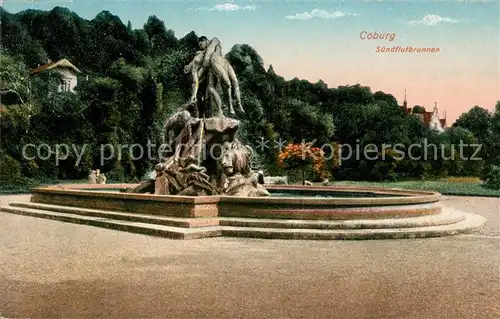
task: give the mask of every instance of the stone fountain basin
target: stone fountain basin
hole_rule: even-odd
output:
[[[33,189],[32,202],[46,204],[153,215],[187,218],[222,217],[277,219],[338,220],[361,219],[380,219],[414,217],[440,214],[442,210],[439,202],[441,194],[434,192],[407,190],[386,188],[329,186],[264,185],[274,195],[269,197],[202,196],[197,197],[187,196],[122,193],[118,189],[138,186],[134,184],[64,184]]]

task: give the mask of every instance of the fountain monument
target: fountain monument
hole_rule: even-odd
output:
[[[151,193],[159,195],[180,195],[193,196],[226,195],[250,197],[271,195],[259,182],[259,173],[251,168],[252,148],[236,138],[241,121],[224,115],[223,108],[227,108],[230,116],[236,115],[233,104],[236,104],[240,114],[245,113],[242,105],[238,80],[232,67],[223,55],[220,41],[216,38],[209,40],[205,37],[199,37],[199,49],[192,60],[183,70],[191,76],[192,84],[191,98],[174,114],[166,120],[163,127],[164,133],[163,139],[169,151],[162,155],[162,161],[155,166],[156,178],[142,183],[136,187],[122,190],[131,193]],[[223,99],[217,90],[218,85],[223,88]]]
[[[156,177],[138,184],[129,185],[103,184],[71,184],[33,188],[30,203],[11,203],[0,208],[4,212],[164,237],[187,239],[221,236],[292,239],[388,239],[445,236],[481,230],[486,221],[483,217],[444,206],[440,203],[441,194],[436,192],[368,187],[271,185],[263,186],[263,179],[251,166],[252,148],[242,143],[237,136],[240,123],[234,116],[245,112],[241,102],[238,80],[232,67],[222,54],[220,40],[200,37],[199,50],[183,71],[192,78],[191,98],[164,122],[164,141],[169,147],[163,159],[155,167]],[[220,85],[223,99],[217,90]],[[224,115],[224,105],[229,115]]]

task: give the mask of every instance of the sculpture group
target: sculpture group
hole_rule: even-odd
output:
[[[241,103],[241,99],[239,87],[235,72],[230,64],[222,54],[222,48],[220,42],[216,37],[209,41],[205,36],[199,37],[199,49],[196,53],[192,61],[184,67],[184,72],[191,75],[192,81],[192,93],[188,105],[195,105],[193,112],[196,117],[210,117],[214,115],[213,110],[215,105],[218,116],[223,116],[222,104],[222,100],[216,89],[218,83],[222,87],[224,95],[231,116],[235,114],[233,103],[234,100],[240,112],[244,113]]]
[[[242,106],[239,85],[236,75],[231,65],[223,55],[220,41],[216,38],[209,40],[205,37],[199,37],[199,49],[191,62],[183,70],[192,80],[191,97],[179,110],[165,121],[163,139],[168,151],[162,155],[162,160],[155,167],[156,175],[155,179],[143,182],[136,188],[123,190],[129,192],[151,193],[161,195],[205,196],[214,195],[245,196],[269,196],[267,190],[262,186],[263,180],[262,174],[253,170],[251,166],[252,149],[237,139],[236,134],[240,124],[239,120],[225,116],[223,110],[225,104],[231,116],[236,115],[235,106],[241,115],[245,112]],[[223,91],[222,98],[217,89],[219,85]]]

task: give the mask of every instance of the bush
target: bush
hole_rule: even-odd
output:
[[[273,183],[276,185],[285,185],[286,184],[285,181],[282,180],[278,180]]]
[[[491,189],[500,189],[500,166],[491,165],[487,170],[483,178],[484,182],[484,186]]]
[[[480,179],[479,177],[461,176],[451,176],[444,179],[446,182],[455,183],[460,183],[464,184],[471,183],[480,183]]]
[[[33,160],[28,160],[30,161],[23,161],[22,166],[22,174],[27,177],[30,178],[31,178],[35,177],[39,175],[39,167],[37,163]]]
[[[307,169],[311,166],[314,172],[313,179],[323,180],[326,176],[326,163],[324,157],[324,153],[320,148],[312,147],[312,143],[305,143],[301,144],[288,144],[278,156],[278,165],[287,170],[301,168],[301,180],[304,184],[307,174]]]
[[[120,182],[122,183],[126,181],[126,176],[124,167],[123,167],[119,161],[117,161],[113,169],[105,174],[107,179],[107,182],[113,182],[115,183]]]
[[[9,155],[0,153],[0,180],[10,182],[10,181],[19,180],[21,177],[21,167],[20,163],[10,156]]]

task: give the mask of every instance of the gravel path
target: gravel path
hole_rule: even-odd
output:
[[[500,318],[500,199],[471,197],[445,197],[443,203],[462,210],[480,214],[488,219],[487,229],[479,234],[411,240],[341,241],[296,241],[218,238],[184,241],[164,239],[60,222],[1,213],[0,228],[2,251],[0,261],[0,316],[11,318],[221,318],[465,318]],[[26,196],[0,197],[1,205],[11,200],[29,200]]]
[[[441,202],[445,205],[467,212],[475,213],[481,215],[487,219],[485,230],[479,233],[486,233],[494,235],[500,235],[500,198],[473,197],[453,196],[443,196]]]

